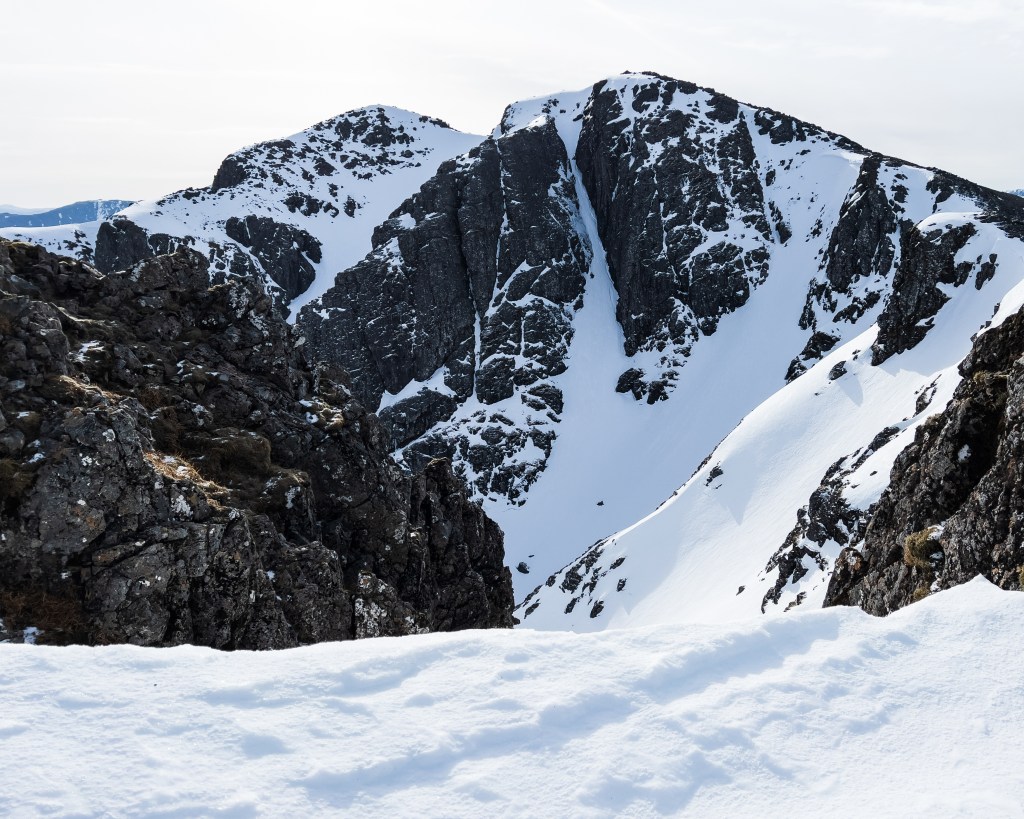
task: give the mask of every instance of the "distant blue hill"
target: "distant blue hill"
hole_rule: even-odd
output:
[[[130,200],[88,200],[74,203],[38,213],[12,213],[0,211],[0,228],[15,227],[43,227],[88,222],[106,219],[134,202]]]
[[[1009,192],[1018,196],[1024,197],[1024,188],[1020,189],[1012,190]]]

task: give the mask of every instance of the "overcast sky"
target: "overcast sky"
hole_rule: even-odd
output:
[[[623,70],[651,70],[711,87],[747,102],[779,109],[850,137],[876,150],[947,170],[997,188],[1024,187],[1024,0],[590,0],[429,0],[379,2],[227,0],[93,0],[0,1],[4,37],[0,57],[0,203],[42,207],[87,198],[152,198],[182,187],[207,185],[223,156],[251,142],[288,135],[330,116],[372,103],[387,103],[443,118],[461,130],[486,134],[497,123],[505,105],[516,99],[583,87]]]

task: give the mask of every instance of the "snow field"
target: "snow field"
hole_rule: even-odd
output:
[[[81,816],[273,816],[300,815],[419,816],[765,816],[784,808],[790,816],[1022,816],[1024,773],[1017,718],[1024,705],[1024,659],[1017,640],[1024,626],[1024,594],[999,591],[980,578],[879,620],[854,609],[805,610],[783,618],[738,624],[617,630],[598,634],[480,631],[319,645],[281,652],[225,653],[194,647],[162,649],[0,645],[0,760],[9,774],[0,779],[0,813],[7,816],[50,814]]]
[[[603,571],[624,557],[569,614],[564,610],[571,597],[556,585],[541,588],[539,608],[524,619],[525,628],[571,628],[578,631],[673,622],[721,622],[759,615],[764,593],[774,580],[764,566],[796,523],[796,510],[805,505],[831,463],[864,447],[887,425],[902,430],[848,479],[847,498],[854,507],[866,510],[884,491],[894,459],[912,441],[916,427],[946,406],[960,380],[956,367],[970,349],[972,336],[990,321],[997,324],[1024,304],[1024,259],[996,227],[982,225],[962,253],[970,257],[997,251],[1001,260],[994,277],[980,291],[966,283],[937,313],[933,330],[914,348],[877,366],[870,365],[870,347],[878,331],[874,325],[828,354],[809,371],[762,402],[715,449],[709,461],[656,511],[611,537],[597,565]],[[736,361],[741,351],[729,347],[745,334],[727,334],[727,321],[750,321],[770,315],[773,283],[771,277],[742,311],[723,320],[719,332],[700,343],[720,354],[704,360]],[[808,574],[798,585],[787,587],[778,606],[768,604],[768,613],[782,613],[801,591],[807,595],[802,606],[821,606],[829,576],[811,563]],[[935,396],[924,412],[915,413],[916,396],[934,384]],[[830,369],[845,360],[847,373],[830,381]],[[727,407],[728,386],[713,391]],[[684,370],[699,376],[697,356]],[[598,599],[604,606],[598,618],[589,615]],[[767,345],[755,346],[750,355],[756,357]],[[838,555],[838,547],[825,556],[831,562]],[[771,333],[767,323],[760,332]]]

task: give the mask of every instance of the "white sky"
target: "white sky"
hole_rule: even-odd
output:
[[[39,207],[95,197],[152,198],[186,186],[208,184],[223,156],[251,142],[288,135],[327,117],[371,103],[387,103],[443,118],[459,129],[485,134],[497,123],[505,105],[517,99],[582,87],[622,70],[652,70],[713,88],[745,101],[778,109],[842,133],[871,148],[1001,188],[1024,186],[1024,45],[1024,0],[506,0],[500,3],[463,0],[348,2],[237,0],[44,0],[0,0],[0,202]]]

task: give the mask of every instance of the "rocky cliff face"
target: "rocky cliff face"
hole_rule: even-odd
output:
[[[928,295],[944,281],[956,286],[976,267],[975,260],[954,260],[963,243],[943,225],[917,225],[939,210],[997,209],[999,196],[962,180],[868,151],[845,138],[766,108],[751,107],[715,91],[657,75],[641,74],[612,78],[582,92],[510,105],[491,139],[445,166],[374,232],[374,252],[340,274],[330,291],[307,306],[298,320],[317,355],[349,369],[361,400],[378,409],[398,453],[413,465],[440,454],[451,458],[480,496],[519,505],[555,450],[565,397],[562,374],[572,363],[571,349],[588,274],[610,276],[623,363],[608,388],[653,405],[670,398],[701,340],[717,333],[723,319],[740,311],[773,274],[799,292],[798,323],[802,336],[778,371],[779,385],[798,376],[842,340],[854,336],[885,311],[879,343],[907,349],[928,330],[924,323],[905,340],[889,339],[889,327],[904,327],[932,316],[945,297]],[[991,262],[975,276],[979,286],[992,274]],[[935,280],[917,297],[912,283]]]
[[[963,379],[948,406],[917,429],[913,442],[896,459],[887,488],[869,518],[863,540],[840,552],[828,590],[825,605],[857,605],[874,614],[887,614],[939,589],[963,583],[980,573],[1002,588],[1024,589],[1024,553],[1021,526],[1024,498],[1018,467],[1024,448],[1024,310],[980,336],[959,369]]]
[[[564,371],[573,334],[572,317],[582,304],[591,248],[576,230],[579,209],[566,150],[550,119],[487,141],[457,161],[443,164],[436,175],[374,232],[374,252],[357,265],[339,274],[333,288],[319,301],[303,309],[297,323],[319,357],[347,364],[358,396],[369,406],[376,406],[396,449],[416,441],[404,454],[413,466],[437,456],[453,457],[471,466],[479,493],[498,493],[514,499],[531,484],[550,449],[562,404],[562,393],[550,380]],[[489,408],[512,399],[515,423],[507,411]]]
[[[854,418],[779,482],[800,487],[775,504],[782,522],[736,586],[765,585],[740,597],[770,611],[822,586],[838,551],[856,541],[877,496],[848,494],[906,441],[923,418],[915,397],[952,394],[951,379],[938,377],[966,353],[966,341],[992,313],[1019,256],[1021,201],[944,173],[878,154],[812,124],[671,78],[641,72],[614,77],[581,91],[512,104],[489,139],[457,134],[436,121],[381,107],[351,112],[284,140],[254,146],[226,158],[210,188],[182,192],[131,210],[101,228],[95,259],[110,270],[185,245],[202,251],[215,284],[233,276],[264,281],[279,304],[291,307],[311,355],[351,371],[353,393],[383,421],[385,446],[413,470],[445,457],[507,531],[521,597],[547,576],[553,608],[606,615],[640,587],[637,563],[607,537],[641,520],[676,491],[713,448],[788,383],[807,402],[846,411],[837,394],[864,410],[890,375],[907,391],[909,407],[877,399],[872,422]],[[689,499],[737,486],[748,469],[723,462],[727,474],[684,488]],[[732,525],[753,526],[738,488]],[[954,341],[916,359],[938,332]],[[869,442],[891,426],[897,437],[874,450]],[[970,326],[950,326],[949,313],[970,314]],[[965,313],[958,305],[978,297],[985,304]],[[84,248],[86,241],[68,236],[66,247]],[[597,550],[578,558],[585,544],[598,542]],[[806,380],[825,357],[826,371]]]
[[[436,460],[412,478],[390,461],[381,429],[352,396],[338,371],[308,364],[293,330],[274,316],[271,300],[250,280],[236,277],[212,287],[205,258],[186,250],[144,261],[126,272],[105,275],[29,245],[0,243],[0,617],[6,635],[19,639],[28,628],[50,642],[131,642],[144,645],[194,643],[221,648],[274,648],[324,640],[474,627],[510,626],[512,597],[499,528],[468,500],[447,464]]]
[[[616,319],[623,328],[626,354],[631,356],[642,349],[661,353],[662,383],[655,395],[665,398],[664,383],[672,381],[700,335],[714,333],[719,318],[745,304],[751,289],[767,277],[770,245],[779,238],[771,229],[748,117],[735,100],[712,92],[702,101],[697,85],[649,76],[628,95],[612,84],[597,83],[587,102],[576,152],[577,164],[597,217],[598,228],[618,296]]]

